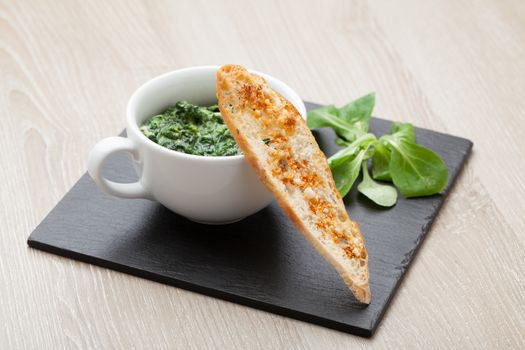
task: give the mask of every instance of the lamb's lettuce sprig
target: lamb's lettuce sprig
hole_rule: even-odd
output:
[[[413,126],[408,123],[394,123],[390,134],[384,135],[379,138],[369,132],[369,122],[375,103],[375,94],[371,93],[338,108],[333,105],[321,107],[308,113],[307,123],[311,130],[330,126],[336,134],[336,144],[345,147],[330,157],[328,161],[338,190],[343,197],[348,193],[357,179],[362,170],[364,179],[358,186],[358,191],[379,205],[388,207],[394,205],[397,200],[397,191],[390,185],[379,183],[373,180],[388,181],[393,183],[406,198],[432,195],[442,191],[448,183],[448,170],[444,162],[436,153],[416,143],[416,135]],[[368,171],[369,159],[371,163],[372,178]]]

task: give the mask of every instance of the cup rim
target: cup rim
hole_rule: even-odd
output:
[[[142,92],[158,82],[173,75],[186,73],[192,71],[211,71],[215,72],[222,66],[214,65],[209,65],[205,66],[194,66],[171,71],[157,76],[147,81],[136,89],[129,99],[126,110],[127,127],[128,131],[133,131],[143,143],[165,154],[185,158],[189,160],[218,162],[231,161],[241,161],[245,158],[244,154],[229,156],[206,156],[190,154],[169,149],[158,144],[148,138],[141,132],[136,120],[134,111],[137,109],[137,101]],[[248,69],[248,71],[261,76],[273,85],[276,85],[279,89],[285,91],[300,103],[298,106],[291,102],[304,119],[306,117],[306,108],[304,102],[297,93],[289,86],[280,80],[270,75],[260,72],[254,70]]]

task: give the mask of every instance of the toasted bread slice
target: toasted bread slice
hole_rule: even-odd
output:
[[[368,281],[368,257],[358,225],[350,220],[341,197],[337,190],[325,156],[319,148],[304,120],[292,104],[272,89],[262,77],[248,72],[245,68],[235,65],[227,65],[220,68],[217,74],[217,94],[219,107],[224,120],[247,159],[258,173],[262,181],[275,196],[279,204],[312,245],[334,266],[357,299],[369,305],[371,297]]]

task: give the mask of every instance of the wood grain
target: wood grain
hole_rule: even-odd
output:
[[[525,2],[516,1],[323,1],[317,2],[269,1],[262,3],[242,1],[209,2],[201,1],[26,1],[0,1],[0,148],[0,280],[0,336],[3,348],[321,348],[517,348],[525,344],[525,234],[525,191],[522,130],[525,126]],[[428,237],[375,337],[367,340],[28,249],[25,238],[85,170],[87,153],[97,140],[121,131],[125,105],[131,92],[150,77],[186,65],[240,63],[288,81],[306,100],[339,104],[374,89],[378,95],[376,115],[468,137],[476,143],[471,160]]]

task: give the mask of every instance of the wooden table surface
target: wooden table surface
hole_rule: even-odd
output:
[[[413,348],[517,348],[525,345],[525,160],[525,2],[520,0],[366,1],[252,1],[63,1],[0,1],[0,166],[0,343],[2,348],[226,348],[247,349],[362,348],[390,349]],[[474,143],[474,153],[413,264],[374,338],[365,339],[33,250],[26,247],[26,238],[86,169],[86,155],[98,139],[118,133],[124,126],[124,112],[128,97],[140,84],[159,74],[184,66],[237,63],[277,76],[295,88],[305,100],[340,104],[373,90],[378,94],[375,115],[470,138]]]

